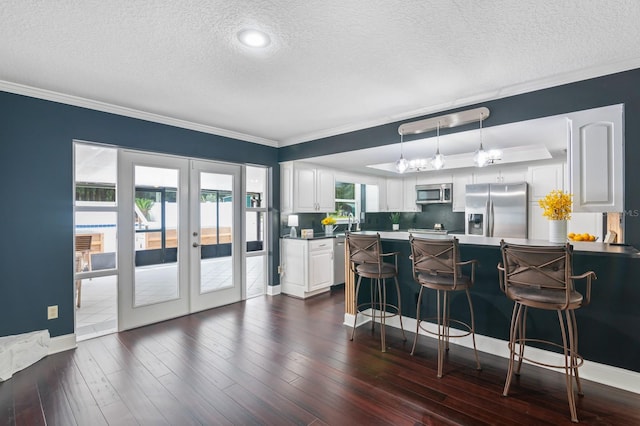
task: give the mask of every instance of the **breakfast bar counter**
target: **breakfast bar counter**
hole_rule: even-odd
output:
[[[596,242],[571,242],[574,249],[573,261],[575,275],[591,270],[596,273],[597,279],[592,284],[591,303],[576,312],[579,331],[579,352],[585,359],[585,364],[606,367],[599,372],[610,376],[618,371],[620,377],[628,376],[635,383],[640,379],[640,299],[640,252],[632,246],[614,245]],[[513,304],[500,290],[497,266],[501,261],[500,238],[459,235],[455,235],[459,239],[461,260],[477,259],[475,283],[471,290],[475,313],[476,333],[504,346],[505,350],[509,337],[509,327]],[[384,253],[398,252],[398,277],[401,289],[402,314],[405,318],[416,319],[416,304],[420,286],[413,280],[410,256],[409,232],[397,231],[361,231],[362,234],[380,234]],[[531,334],[543,339],[557,341],[559,337],[556,312],[539,312],[530,312],[527,326],[531,328]],[[451,303],[451,314],[467,320],[469,315],[465,294],[453,296]],[[346,314],[355,314],[353,295],[354,278],[348,269],[345,282]],[[547,241],[505,238],[508,243],[531,245],[553,245]],[[435,312],[435,298],[425,298],[426,310]],[[425,235],[413,234],[417,238],[451,238],[453,235]],[[620,386],[640,393],[640,384]],[[584,293],[584,283],[576,281],[577,290]],[[395,292],[386,294],[392,304],[396,300]],[[617,385],[606,378],[602,381],[599,377],[590,377],[595,380]],[[368,296],[366,291],[360,295]]]

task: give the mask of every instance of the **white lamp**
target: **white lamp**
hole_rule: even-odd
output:
[[[289,215],[288,218],[288,226],[291,227],[290,234],[290,238],[297,238],[297,232],[295,227],[299,225],[298,216],[299,215]]]

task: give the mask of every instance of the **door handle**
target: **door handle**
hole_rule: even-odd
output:
[[[191,245],[195,248],[196,248],[200,246],[200,244],[196,242],[195,242]]]

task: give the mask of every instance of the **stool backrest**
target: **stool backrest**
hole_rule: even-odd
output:
[[[506,243],[501,241],[501,251],[503,260],[502,264],[498,265],[500,287],[507,297],[513,300],[521,300],[525,299],[539,307],[551,305],[556,306],[550,292],[559,292],[564,295],[564,303],[561,309],[565,309],[569,306],[570,296],[574,288],[572,266],[572,246],[568,244],[561,246],[526,246]],[[518,298],[514,297],[514,291],[517,287]]]
[[[459,244],[457,238],[449,239],[435,239],[415,238],[411,235],[410,240],[414,279],[417,280],[417,273],[424,273],[434,275],[450,275],[456,278],[462,275],[459,263],[460,263]]]
[[[381,244],[379,234],[371,235],[365,235],[346,233],[346,241],[348,246],[350,263],[352,270],[356,265],[363,264],[374,264],[381,265],[382,262],[381,257]]]

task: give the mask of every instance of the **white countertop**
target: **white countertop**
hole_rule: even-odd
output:
[[[511,238],[489,237],[459,234],[438,235],[438,234],[417,234],[413,234],[415,238],[440,239],[449,239],[455,236],[461,245],[467,245],[490,246],[499,247],[502,239],[509,243],[536,246],[562,245],[562,243],[551,243],[545,240],[537,240],[517,238]],[[599,242],[570,242],[574,248],[574,252],[612,254],[620,254],[629,256],[640,257],[640,252],[632,246],[615,245]],[[379,233],[382,240],[390,240],[409,241],[410,232],[404,231],[360,231],[353,233],[364,234],[374,234]]]

